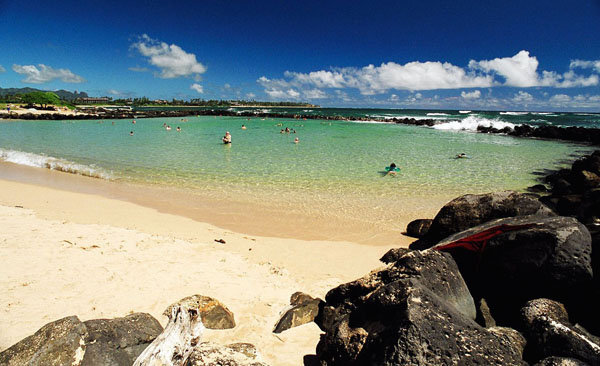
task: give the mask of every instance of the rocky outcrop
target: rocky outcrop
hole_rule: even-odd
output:
[[[542,360],[533,366],[591,366],[586,363],[576,359],[571,358],[555,357],[549,357],[543,360]]]
[[[410,249],[406,248],[393,248],[386,252],[380,259],[380,261],[387,264],[392,263],[394,263],[407,253],[411,251]]]
[[[578,293],[592,282],[591,256],[591,237],[586,227],[571,217],[542,217],[534,215],[508,218],[494,220],[453,235],[438,243],[433,249],[451,253],[475,298],[485,297],[495,319],[501,324],[513,325],[518,318],[518,311],[526,301],[540,297],[547,297],[560,300],[577,302]]]
[[[409,246],[413,249],[427,249],[448,236],[468,229],[494,219],[509,217],[530,215],[553,216],[554,214],[549,208],[540,203],[537,196],[510,191],[506,191],[477,195],[464,195],[453,200],[443,206],[434,219],[426,235]]]
[[[111,366],[130,366],[137,357],[163,329],[156,319],[147,314],[137,313],[123,318],[93,320],[82,322],[75,316],[67,317],[45,325],[33,335],[24,339],[6,350],[0,353],[0,364],[10,366],[19,365],[88,366],[102,365]]]
[[[527,303],[521,311],[524,327],[528,341],[526,352],[526,358],[533,360],[539,360],[552,356],[567,357],[582,361],[592,365],[600,365],[600,339],[590,334],[583,329],[569,324],[568,315],[563,305],[555,301],[547,299],[536,299]]]
[[[324,302],[320,299],[311,297],[311,296],[300,292],[296,292],[291,297],[290,302],[291,308],[284,312],[280,319],[274,327],[273,333],[280,333],[288,329],[312,322],[317,316],[321,307]]]
[[[406,231],[406,235],[411,237],[420,238],[426,235],[430,228],[433,220],[429,219],[417,219],[410,222],[407,226]]]
[[[187,361],[186,366],[267,366],[267,364],[261,362],[256,349],[254,345],[247,343],[237,343],[223,346],[206,342],[197,345]]]
[[[80,366],[94,366],[98,365],[111,366],[132,365],[135,360],[144,350],[163,330],[159,322],[154,318],[148,314],[140,313],[135,313],[122,318],[110,319],[101,319],[91,320],[84,322],[88,332],[88,336],[86,339],[86,345],[85,356]]]
[[[85,326],[76,316],[71,316],[50,323],[45,325],[34,334],[22,340],[6,350],[0,353],[0,364],[10,366],[35,365],[76,366],[81,365],[85,352],[85,340],[89,334]]]
[[[333,289],[326,295],[326,303],[317,322],[325,332],[317,347],[317,355],[322,365],[431,365],[478,364],[525,365],[521,359],[519,347],[514,345],[511,337],[486,330],[475,322],[475,304],[454,262],[448,254],[429,250],[423,252],[415,251],[405,254],[397,262],[360,279]]]
[[[170,317],[174,307],[182,307],[188,309],[194,309],[194,311],[198,312],[204,326],[209,329],[230,329],[236,326],[233,313],[224,305],[217,300],[210,297],[199,295],[192,295],[181,300],[176,303],[169,306],[165,311],[163,315]]]

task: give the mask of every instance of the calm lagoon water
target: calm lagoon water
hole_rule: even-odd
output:
[[[307,215],[317,219],[346,218],[377,226],[392,226],[400,232],[398,218],[410,216],[413,211],[426,210],[461,194],[511,189],[521,190],[537,182],[534,173],[544,168],[558,168],[567,160],[587,152],[590,148],[568,143],[392,124],[339,121],[226,117],[204,117],[140,119],[133,125],[131,120],[99,121],[23,121],[0,123],[0,159],[14,163],[56,169],[131,184],[158,186],[188,194],[276,208],[289,214]],[[396,177],[384,176],[383,169],[393,161],[402,169]],[[225,131],[230,131],[233,137],[231,146],[220,143]],[[459,152],[465,152],[470,159],[453,159]],[[286,126],[297,132],[287,134],[279,131]],[[164,122],[172,127],[170,132],[163,128]],[[297,145],[293,141],[297,136],[300,141]]]

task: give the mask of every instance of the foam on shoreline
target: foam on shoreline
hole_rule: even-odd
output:
[[[0,148],[0,160],[11,163],[33,167],[42,168],[94,178],[98,178],[102,179],[111,180],[112,178],[111,174],[97,167],[80,164],[66,160],[44,155],[18,151],[14,150],[8,150]]]

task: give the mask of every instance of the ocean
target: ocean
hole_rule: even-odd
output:
[[[434,215],[441,204],[459,195],[511,189],[521,191],[536,183],[541,170],[565,167],[567,162],[594,149],[588,146],[564,142],[519,138],[502,135],[475,133],[477,126],[509,127],[519,124],[600,127],[600,114],[579,113],[448,111],[370,109],[335,109],[237,108],[228,110],[291,114],[289,118],[196,116],[184,118],[153,118],[133,120],[39,121],[3,121],[0,125],[0,161],[73,173],[132,187],[151,187],[166,192],[191,213],[200,202],[212,202],[216,212],[221,205],[231,212],[234,203],[237,210],[247,210],[246,219],[266,215],[287,221],[285,227],[327,222],[334,226],[345,225],[350,237],[340,234],[338,238],[365,241],[376,232],[401,233],[409,219],[417,218],[419,214]],[[434,127],[409,126],[391,123],[292,118],[296,114],[313,114],[321,116],[348,116],[379,120],[397,118],[434,119],[438,122]],[[395,177],[385,175],[385,167],[393,162],[402,169]],[[220,140],[227,130],[231,132],[233,142],[225,146]],[[464,152],[469,158],[455,159],[456,155]],[[287,127],[291,133],[280,132]],[[171,125],[168,132],[163,125]]]

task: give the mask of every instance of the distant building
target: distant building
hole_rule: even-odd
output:
[[[76,102],[83,104],[100,104],[107,103],[113,100],[109,97],[103,97],[95,98],[91,97],[87,97],[85,98],[80,98],[76,99]]]
[[[169,103],[167,100],[163,100],[157,99],[152,101],[155,104],[159,104],[163,105],[163,104],[165,105]]]

